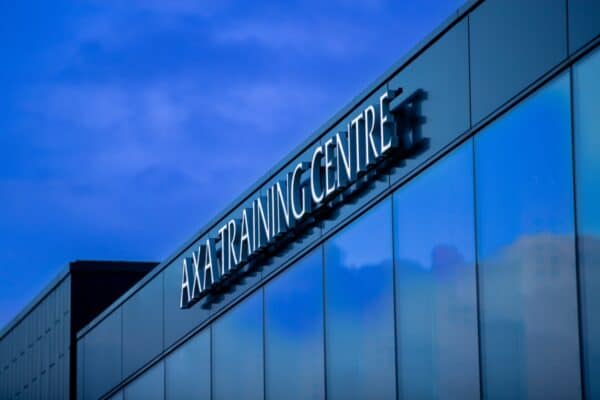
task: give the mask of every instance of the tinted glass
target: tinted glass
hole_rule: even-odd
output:
[[[508,114],[475,137],[477,220],[480,289],[483,391],[486,398],[500,399],[513,398],[576,398],[580,396],[575,255],[570,120],[569,81],[567,75],[563,75],[522,103]]]
[[[123,304],[123,376],[126,377],[141,367],[161,351],[163,344],[163,281],[162,276],[158,275]]]
[[[468,25],[466,19],[456,25],[415,60],[390,80],[389,87],[393,89],[403,88],[403,94],[398,98],[400,102],[408,101],[410,107],[405,110],[404,118],[400,119],[399,123],[408,128],[401,130],[403,139],[412,144],[409,148],[409,156],[402,156],[391,178],[392,182],[403,178],[469,128],[470,120],[468,45]]]
[[[163,271],[165,297],[164,302],[164,335],[165,347],[169,346],[195,327],[201,324],[208,317],[210,310],[205,306],[206,302],[202,301],[187,309],[180,309],[182,277],[182,266],[184,257],[189,256],[189,253],[185,253],[179,257]],[[198,248],[195,244],[194,248]]]
[[[600,306],[600,158],[600,121],[598,117],[600,98],[600,52],[597,51],[574,68],[574,105],[577,205],[579,237],[579,253],[581,288],[582,320],[582,333],[584,349],[584,368],[587,398],[600,398],[600,319],[597,311]]]
[[[164,366],[162,361],[147,371],[127,386],[124,390],[124,400],[160,400],[164,399]]]
[[[119,392],[111,397],[110,398],[109,400],[123,400],[123,392],[121,392],[123,391]]]
[[[478,345],[473,193],[472,144],[471,140],[394,194],[395,246],[396,250],[397,336],[399,389],[400,398],[417,399],[479,399]]]
[[[325,244],[326,320],[326,360],[327,398],[331,400],[340,399],[387,399],[395,397],[395,360],[391,214],[391,203],[388,199],[363,216]]]
[[[208,328],[197,334],[165,359],[165,372],[166,400],[189,399],[209,399],[211,387],[210,362],[210,329]]]
[[[215,322],[212,328],[213,346],[213,369],[212,373],[213,391],[213,400],[258,399],[263,399],[263,298],[262,289],[245,299],[232,310],[228,311],[225,315]]]
[[[367,202],[388,188],[390,183],[388,173],[378,174],[372,171],[363,180],[359,180],[344,192],[343,201],[339,202],[336,206],[324,210],[323,219],[320,223],[323,229],[323,234],[338,226],[351,215],[361,208]],[[336,126],[329,130],[321,140],[323,146],[328,139],[334,137],[339,132],[345,132],[348,126],[357,115],[364,110],[365,107],[372,105],[379,111],[379,98],[386,91],[386,86],[380,86],[366,99],[357,106],[341,121]]]
[[[600,3],[596,0],[568,0],[569,34],[570,54],[574,53],[581,47],[600,33]]]
[[[265,323],[266,399],[324,399],[324,378],[323,321],[322,252],[319,248],[265,287]]]
[[[121,308],[119,308],[101,322],[85,336],[84,343],[83,369],[82,373],[84,377],[84,385],[81,389],[85,399],[96,399],[118,384],[121,380],[121,350],[122,346],[121,339],[121,327],[122,321],[121,312]]]
[[[472,111],[472,122],[476,123],[507,101],[537,78],[564,59],[567,54],[567,32],[566,2],[562,0],[487,0],[478,6],[469,16],[470,34],[470,44]]]

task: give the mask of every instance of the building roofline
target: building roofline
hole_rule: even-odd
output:
[[[158,266],[157,262],[140,261],[96,260],[75,260],[68,263],[61,268],[57,274],[34,298],[29,301],[25,307],[8,322],[0,331],[0,342],[49,295],[54,290],[73,272],[107,272],[111,271],[116,272],[120,271],[123,272],[127,271],[140,272],[147,271],[150,265]],[[127,270],[117,267],[127,265]]]

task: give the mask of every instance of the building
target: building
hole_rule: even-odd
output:
[[[588,0],[490,0],[468,2],[422,43],[326,123],[223,212],[77,333],[77,399],[349,399],[600,398],[600,322],[594,310],[600,303],[600,213],[597,206],[600,195],[600,48],[600,2]]]
[[[18,315],[0,332],[0,399],[62,399],[75,398],[76,388],[76,333],[125,292],[158,263],[151,262],[91,261],[74,261],[65,266],[53,281]]]

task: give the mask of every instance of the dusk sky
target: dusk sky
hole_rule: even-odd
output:
[[[455,11],[463,0],[384,1],[320,0],[278,2],[252,1],[226,1],[106,0],[71,2],[59,0],[50,2],[6,1],[0,7],[0,47],[2,51],[0,77],[0,327],[5,325],[70,261],[78,259],[163,260],[315,130]]]

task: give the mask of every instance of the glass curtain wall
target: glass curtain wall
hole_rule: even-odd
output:
[[[600,321],[595,311],[600,302],[600,206],[600,123],[598,118],[600,85],[600,52],[595,52],[572,67],[573,87],[568,72],[560,75],[449,154],[256,291],[123,390],[123,399],[177,397],[225,399],[383,399],[408,398],[514,399],[581,398],[582,375],[587,399],[600,399]]]
[[[476,212],[479,271],[482,368],[484,397],[490,399],[518,399],[579,398],[581,393],[578,331],[571,142],[570,97],[569,74],[563,74],[527,99],[475,137]]]
[[[331,400],[370,399],[390,399],[396,396],[394,325],[391,201],[387,199],[325,243],[325,289],[327,398]]]
[[[323,284],[322,252],[319,248],[265,286],[265,397],[269,400],[286,399],[293,400],[324,399]]]
[[[596,50],[573,67],[573,76],[575,155],[578,243],[578,251],[580,271],[581,324],[584,355],[584,371],[586,395],[587,399],[600,399],[600,317],[598,311],[600,304],[600,120],[600,51]]]
[[[395,234],[397,335],[399,399],[479,399],[478,347],[473,184],[473,148],[470,140],[394,194],[394,220]]]

